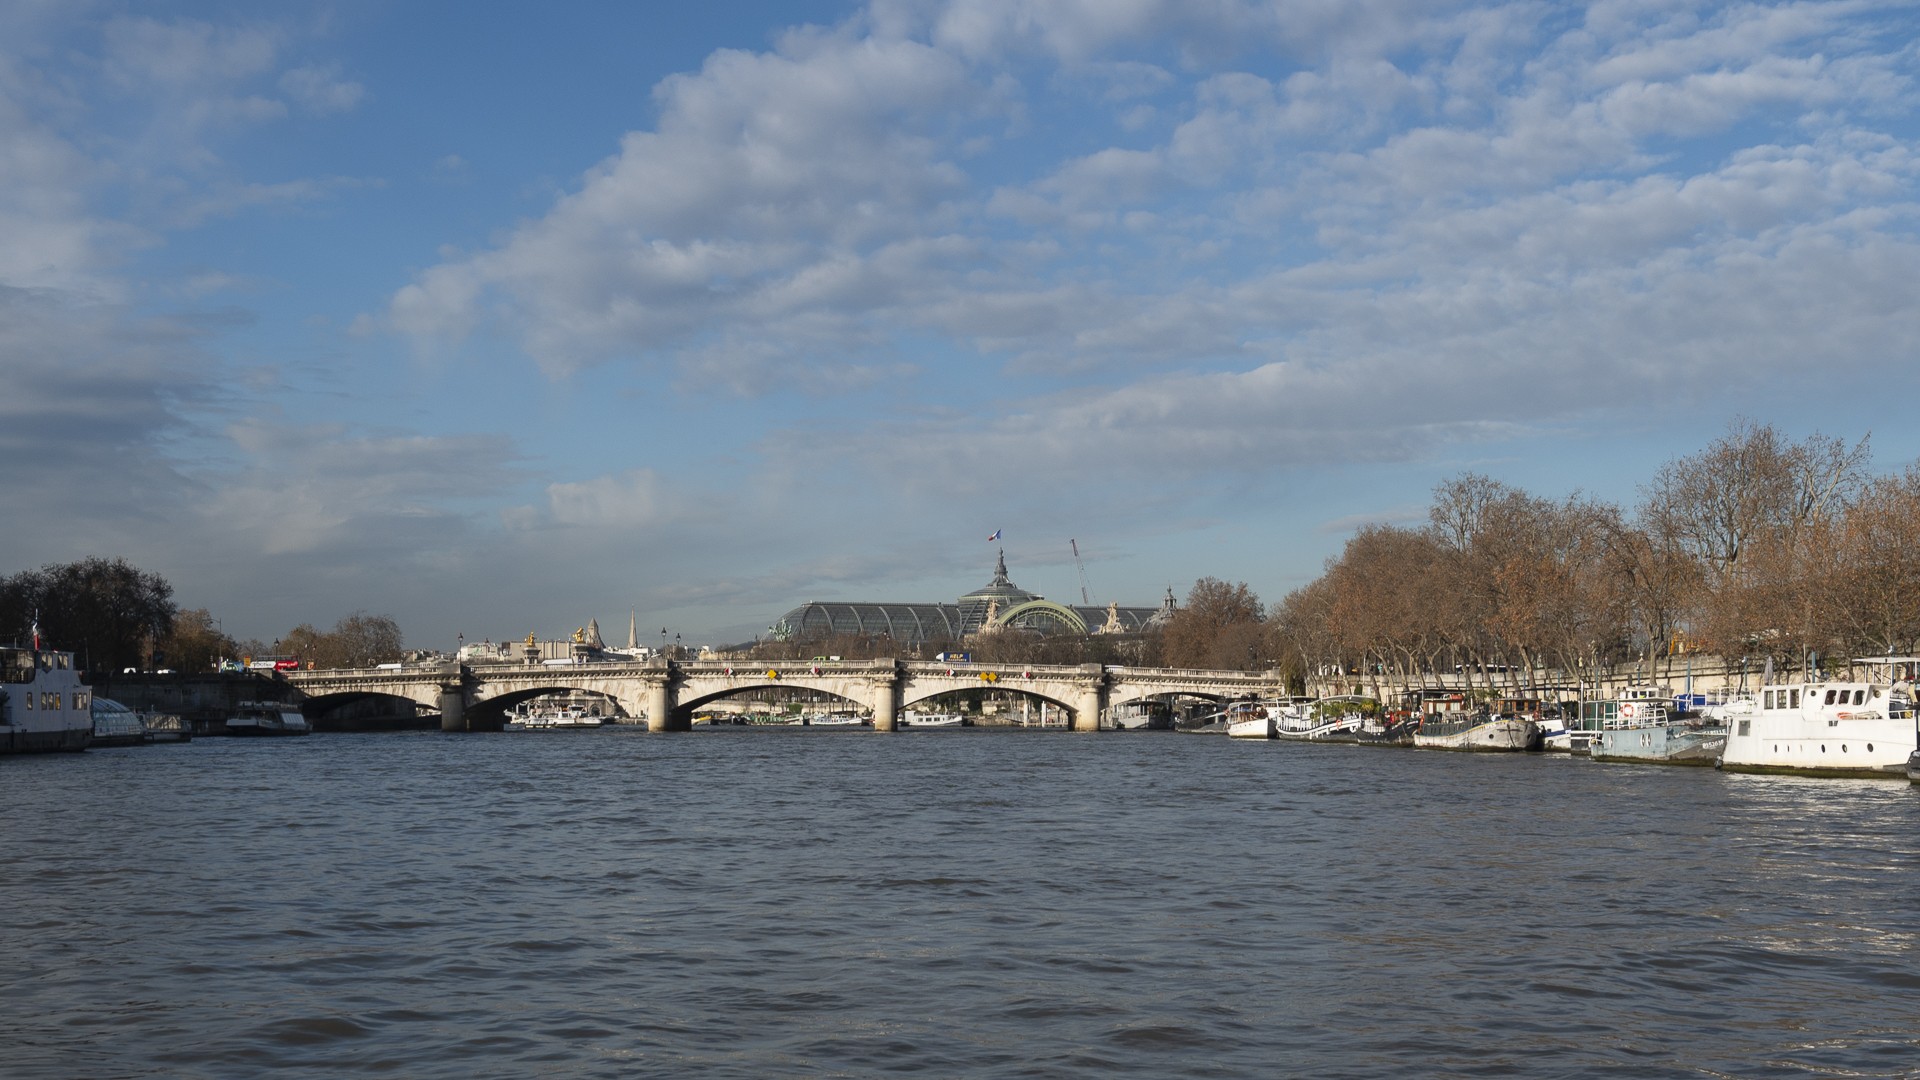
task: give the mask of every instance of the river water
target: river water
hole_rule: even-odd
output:
[[[668,735],[612,730],[461,736],[421,733],[234,739],[0,761],[0,1073],[11,1078],[337,1076],[1275,1077],[1548,1076],[1920,1077],[1920,794],[1904,783],[1742,776],[1561,758],[1247,742],[1178,733],[724,730]]]

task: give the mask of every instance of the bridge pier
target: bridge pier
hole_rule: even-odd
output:
[[[673,685],[673,673],[670,663],[668,669],[655,681],[650,682],[648,689],[648,728],[650,732],[691,731],[691,717],[676,717],[677,703]]]
[[[897,674],[877,684],[874,689],[872,708],[872,723],[874,731],[895,731],[898,727],[900,692]]]
[[[1074,709],[1072,730],[1079,732],[1095,732],[1099,730],[1099,720],[1103,710],[1107,681],[1104,668],[1100,665],[1084,665],[1081,670],[1085,674]]]
[[[467,697],[466,688],[461,685],[440,687],[438,705],[441,715],[441,731],[446,732],[465,732],[470,730],[466,713]]]

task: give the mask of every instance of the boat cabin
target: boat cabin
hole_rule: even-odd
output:
[[[1666,722],[1670,715],[1669,699],[1656,688],[1627,688],[1616,698],[1581,700],[1577,725],[1570,725],[1570,730],[1589,732],[1654,725]]]
[[[1760,711],[1793,710],[1831,714],[1834,719],[1873,718],[1884,716],[1911,718],[1914,709],[1911,695],[1904,686],[1886,687],[1864,682],[1831,682],[1825,683],[1767,685],[1761,691],[1759,705]]]
[[[1471,711],[1472,705],[1463,691],[1441,688],[1422,688],[1405,691],[1400,697],[1400,709],[1410,713],[1417,713],[1430,717]]]

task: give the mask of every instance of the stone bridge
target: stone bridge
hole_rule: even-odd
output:
[[[286,680],[317,704],[337,695],[391,694],[439,710],[446,731],[500,730],[512,705],[548,694],[577,690],[610,697],[629,715],[646,715],[650,731],[690,730],[693,713],[707,703],[758,689],[804,689],[838,697],[870,711],[875,730],[895,731],[902,710],[946,692],[980,688],[1011,692],[1060,707],[1070,715],[1073,730],[1095,731],[1104,710],[1133,701],[1172,695],[1218,700],[1285,693],[1279,672],[1216,671],[1097,665],[1063,666],[970,664],[889,660],[842,662],[654,661],[642,663],[592,662],[561,665],[414,665],[396,669],[358,669],[287,672]]]

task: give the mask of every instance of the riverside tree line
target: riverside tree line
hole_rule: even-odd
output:
[[[404,647],[401,631],[391,617],[357,612],[342,619],[328,632],[301,623],[273,643],[227,636],[208,609],[179,610],[171,586],[162,576],[135,567],[120,559],[92,558],[0,576],[0,633],[23,644],[37,621],[43,645],[74,652],[85,671],[111,674],[126,669],[170,668],[205,673],[221,660],[289,654],[320,667],[346,667],[401,660]]]
[[[1666,463],[1640,490],[1633,510],[1578,495],[1549,500],[1471,472],[1437,486],[1424,526],[1371,525],[1358,531],[1320,577],[1286,597],[1262,623],[1275,658],[1300,673],[1327,669],[1386,673],[1415,684],[1432,671],[1511,671],[1530,682],[1546,667],[1587,680],[1599,669],[1702,653],[1787,669],[1863,655],[1911,654],[1920,638],[1920,466],[1887,476],[1869,473],[1867,439],[1853,445],[1817,434],[1794,443],[1767,425],[1739,421],[1700,453]]]
[[[1437,486],[1424,525],[1372,524],[1358,530],[1318,577],[1269,609],[1247,585],[1202,577],[1165,625],[1135,640],[1049,640],[1010,635],[966,643],[983,662],[1143,663],[1174,667],[1286,671],[1296,688],[1317,673],[1390,677],[1402,685],[1420,683],[1436,672],[1503,672],[1502,682],[1534,683],[1550,668],[1565,678],[1591,681],[1599,671],[1700,653],[1788,669],[1830,658],[1913,653],[1920,644],[1920,465],[1887,476],[1868,472],[1868,439],[1854,444],[1816,434],[1796,443],[1766,424],[1740,420],[1700,453],[1666,463],[1641,489],[1632,510],[1580,494],[1548,499],[1471,472]]]
[[[1147,634],[1113,638],[1004,634],[922,647],[969,649],[981,663],[1132,663],[1174,667],[1286,671],[1297,686],[1319,673],[1369,673],[1417,684],[1430,672],[1511,671],[1513,681],[1535,681],[1546,668],[1586,681],[1599,671],[1699,652],[1788,670],[1827,658],[1913,653],[1920,648],[1920,463],[1892,475],[1869,472],[1867,438],[1853,444],[1816,434],[1795,442],[1768,425],[1741,420],[1699,453],[1668,462],[1643,486],[1632,510],[1578,494],[1548,499],[1471,472],[1438,485],[1423,525],[1372,524],[1358,530],[1318,577],[1268,609],[1247,585],[1202,577],[1167,621]],[[91,671],[155,665],[203,671],[220,657],[289,653],[320,667],[351,667],[402,659],[403,639],[392,618],[355,613],[325,632],[303,623],[272,644],[228,638],[208,611],[177,611],[165,580],[116,560],[90,559],[0,578],[0,626],[22,634],[37,609],[46,641],[79,652]],[[901,645],[886,639],[835,639],[758,646],[767,659],[831,652],[851,659],[900,655]]]

